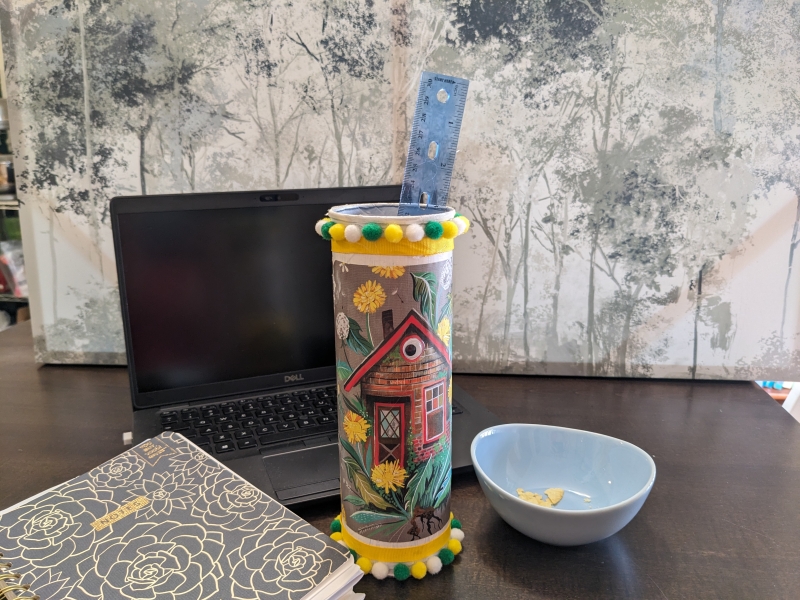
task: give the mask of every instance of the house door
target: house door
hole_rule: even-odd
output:
[[[389,461],[397,461],[401,467],[405,466],[404,462],[405,438],[406,429],[405,422],[405,405],[401,403],[381,403],[375,402],[375,409],[375,441],[374,464],[377,465]]]

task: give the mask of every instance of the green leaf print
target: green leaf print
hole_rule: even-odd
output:
[[[351,456],[345,456],[344,461],[347,469],[348,475],[357,492],[366,504],[370,504],[379,509],[386,509],[392,506],[387,502],[375,491],[369,478],[363,470],[360,464],[360,460],[356,460]]]
[[[357,507],[363,507],[367,506],[366,502],[361,498],[357,496],[352,495],[348,495],[344,497],[344,501],[349,503]]]
[[[349,378],[353,371],[351,367],[346,362],[342,361],[338,361],[336,366],[336,370],[337,376],[340,382],[345,382]]]
[[[452,316],[452,295],[448,293],[447,299],[440,312],[438,321],[440,322],[446,316]]]
[[[436,295],[437,283],[436,274],[429,272],[415,273],[411,273],[413,284],[413,298],[420,303],[420,309],[422,314],[426,319],[431,327],[435,327],[437,322],[436,317],[436,311],[437,299]]]
[[[373,350],[373,345],[365,338],[361,334],[361,327],[358,322],[348,316],[349,326],[349,332],[345,342],[353,351],[366,357]]]
[[[381,513],[362,510],[363,511],[358,511],[350,515],[351,519],[361,524],[367,524],[386,519],[402,519],[401,515],[390,513]]]

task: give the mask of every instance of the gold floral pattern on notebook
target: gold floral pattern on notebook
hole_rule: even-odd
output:
[[[0,516],[0,550],[42,597],[70,600],[124,599],[129,600],[209,600],[228,597],[233,600],[300,599],[347,561],[347,554],[321,533],[176,433],[165,433],[147,442],[146,454],[138,446],[87,473],[18,506]]]

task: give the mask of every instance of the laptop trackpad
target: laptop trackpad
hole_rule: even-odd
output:
[[[298,450],[276,455],[264,457],[263,461],[269,478],[279,500],[284,501],[312,494],[339,489],[339,460],[338,447],[335,443],[323,446]]]

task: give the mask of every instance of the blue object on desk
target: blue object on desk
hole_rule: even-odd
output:
[[[421,73],[416,106],[412,126],[399,206],[398,215],[421,215],[431,213],[430,207],[445,207],[452,176],[469,84],[467,79],[426,71]]]
[[[492,506],[508,524],[529,537],[547,543],[564,546],[585,544],[603,539],[617,532],[630,522],[645,502],[654,483],[656,472],[655,463],[646,452],[630,443],[611,437],[591,432],[545,425],[525,424],[510,424],[491,427],[478,434],[471,445],[472,460],[480,485]],[[544,507],[519,499],[517,489],[544,495],[548,488],[564,489],[563,499],[554,507]]]

